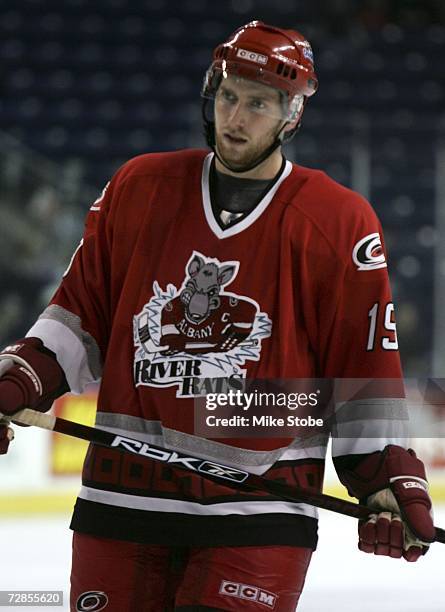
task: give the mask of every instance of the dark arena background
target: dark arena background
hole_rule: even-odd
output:
[[[254,19],[303,32],[312,44],[320,91],[308,102],[300,132],[284,151],[291,161],[326,171],[333,178],[367,197],[378,213],[384,229],[405,376],[409,379],[445,379],[445,7],[443,0],[219,0],[0,0],[0,341],[2,345],[24,335],[52,295],[81,237],[85,213],[122,162],[141,153],[205,146],[201,118],[200,88],[213,48],[240,25]],[[0,459],[1,545],[14,552],[10,570],[0,572],[0,589],[57,588],[67,593],[70,560],[68,518],[79,481],[79,469],[86,446],[31,429],[17,432],[17,451]],[[438,573],[445,554],[437,544],[416,568],[386,559],[368,559],[356,552],[354,521],[322,513],[321,542],[301,603],[301,612],[357,612],[359,599],[361,612],[397,610],[431,612],[443,610],[443,586]],[[445,502],[445,409],[437,405],[431,415],[439,438],[420,438],[412,443],[429,462],[436,502]],[[91,424],[94,416],[94,388],[89,395],[62,399],[55,408],[65,417]],[[33,578],[22,579],[24,555],[33,568]],[[342,494],[330,471],[326,480],[331,492]],[[439,507],[437,524],[445,523],[445,511]],[[43,561],[28,553],[39,546]]]

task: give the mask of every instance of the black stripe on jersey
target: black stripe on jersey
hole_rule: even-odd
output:
[[[85,500],[77,499],[70,527],[75,531],[101,537],[156,545],[179,546],[262,546],[270,545],[299,546],[316,549],[318,539],[317,530],[318,520],[301,515],[290,515],[279,513],[252,515],[198,516],[179,513],[166,513],[122,508]]]

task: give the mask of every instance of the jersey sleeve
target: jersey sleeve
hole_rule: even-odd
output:
[[[26,335],[40,338],[46,347],[56,354],[58,362],[63,369],[70,389],[75,393],[81,393],[88,384],[100,379],[104,356],[106,352],[111,322],[110,301],[110,278],[113,231],[111,219],[112,202],[118,197],[119,185],[118,174],[107,184],[102,193],[92,205],[86,218],[84,233],[58,288],[50,303]]]
[[[332,442],[333,456],[368,453],[383,449],[387,444],[405,445],[404,435],[407,416],[394,311],[387,266],[387,258],[381,225],[371,206],[360,198],[353,204],[358,208],[349,224],[345,222],[339,232],[331,277],[322,292],[322,313],[319,351],[323,376],[334,380],[333,407],[335,413]]]

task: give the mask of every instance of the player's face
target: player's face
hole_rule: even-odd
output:
[[[233,76],[229,76],[222,80],[215,97],[215,128],[216,148],[219,155],[234,168],[241,168],[246,167],[261,155],[267,147],[273,143],[284,122],[282,118],[283,110],[279,91],[271,87]]]

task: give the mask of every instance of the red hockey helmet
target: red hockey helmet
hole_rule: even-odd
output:
[[[275,88],[287,94],[287,110],[284,119],[289,122],[301,115],[304,107],[303,101],[317,92],[318,83],[314,69],[312,49],[308,41],[297,31],[278,28],[259,21],[253,21],[236,30],[227,41],[216,47],[213,54],[213,61],[206,74],[202,94],[205,98],[214,97],[222,78],[230,74],[255,81]]]

